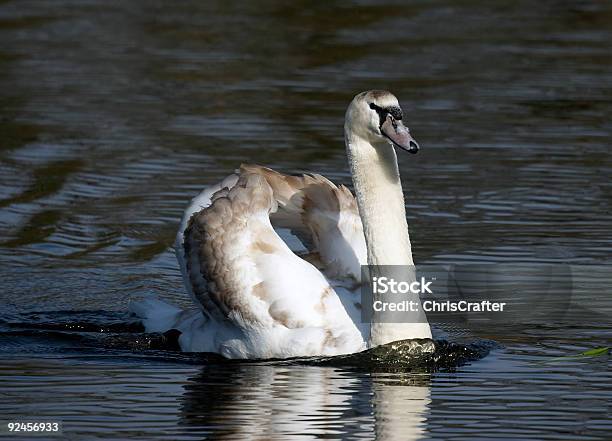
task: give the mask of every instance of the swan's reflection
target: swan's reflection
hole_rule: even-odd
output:
[[[429,381],[429,376],[412,378],[396,374],[391,374],[386,377],[374,377],[371,382],[373,392],[372,409],[376,438],[383,440],[410,440],[419,439],[423,436],[430,402],[430,389],[428,384],[422,384]]]
[[[430,399],[429,376],[409,374],[386,374],[350,371],[331,367],[260,364],[232,364],[206,367],[186,385],[182,404],[181,423],[204,436],[225,439],[293,439],[323,438],[336,439],[350,437],[406,440],[421,438],[424,433]]]

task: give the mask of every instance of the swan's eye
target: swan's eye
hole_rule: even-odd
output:
[[[370,103],[369,106],[371,109],[376,110],[381,109],[373,103]]]
[[[370,103],[369,106],[372,109],[376,111],[379,117],[379,130],[382,130],[382,126],[385,120],[386,120],[387,114],[388,112],[384,109],[380,107],[373,103]]]
[[[369,103],[369,107],[374,110],[378,113],[382,123],[386,117],[388,113],[396,120],[402,120],[403,114],[401,108],[397,106],[392,106],[385,108],[380,107],[373,103]]]

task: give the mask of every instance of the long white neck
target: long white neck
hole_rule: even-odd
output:
[[[375,146],[366,140],[354,134],[349,128],[345,126],[345,133],[348,158],[365,236],[369,265],[414,265],[406,217],[404,200],[395,150],[388,142]],[[431,331],[428,323],[389,323],[379,322],[375,316],[371,321],[369,346],[375,346],[399,340],[417,338],[431,338]]]
[[[413,265],[413,261],[405,210],[404,200],[395,150],[390,144],[385,143],[376,148],[368,142],[359,137],[353,137],[347,140],[347,148],[349,161],[360,214],[364,229],[368,255],[368,265]]]

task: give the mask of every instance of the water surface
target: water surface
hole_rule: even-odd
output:
[[[545,321],[505,327],[451,326],[437,331],[440,336],[459,341],[493,340],[499,345],[485,358],[456,369],[428,373],[376,371],[346,367],[296,364],[221,364],[157,348],[126,315],[128,300],[151,294],[188,307],[171,246],[185,202],[203,186],[228,174],[241,162],[258,162],[289,173],[317,171],[340,183],[350,184],[342,140],[343,112],[354,94],[364,89],[385,88],[399,96],[408,124],[423,150],[400,158],[415,260],[422,264],[522,262],[608,266],[612,249],[612,161],[609,156],[612,103],[612,8],[603,1],[452,1],[406,2],[328,1],[323,3],[264,1],[252,6],[232,2],[48,1],[0,1],[0,301],[0,412],[4,418],[45,417],[62,419],[65,437],[200,439],[204,437],[284,439],[330,438],[433,439],[507,438],[588,440],[609,438],[611,390],[610,356],[542,362],[611,343],[612,325],[598,316],[570,325]],[[609,302],[610,288],[583,292],[592,303]]]

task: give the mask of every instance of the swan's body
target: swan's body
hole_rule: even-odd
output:
[[[191,315],[158,301],[135,302],[133,310],[144,319],[148,331],[164,331],[173,327],[182,332],[179,341],[183,350],[219,353],[230,358],[282,358],[298,356],[333,355],[358,352],[372,346],[409,338],[431,338],[428,323],[361,323],[359,283],[362,265],[413,265],[400,178],[393,145],[410,150],[419,149],[401,122],[401,112],[396,98],[388,92],[372,91],[357,95],[346,113],[345,138],[357,199],[343,186],[338,187],[320,175],[287,176],[259,166],[245,165],[218,184],[207,188],[195,198],[185,212],[177,236],[175,247],[186,288],[201,309]],[[309,250],[308,254],[295,254],[278,232],[287,230],[296,235]]]

